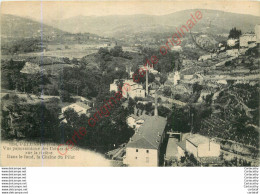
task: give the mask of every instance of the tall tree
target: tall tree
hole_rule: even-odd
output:
[[[234,28],[233,28],[230,30],[228,38],[238,39],[241,35],[242,34],[241,30],[237,30],[235,26]]]

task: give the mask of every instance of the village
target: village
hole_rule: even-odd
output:
[[[194,32],[192,39],[188,36],[183,39],[184,45],[174,47],[169,55],[153,66],[144,66],[143,59],[156,51],[143,48],[137,42],[132,45],[119,46],[122,41],[86,34],[78,34],[76,40],[74,35],[66,34],[62,36],[67,39],[81,41],[92,41],[93,45],[87,47],[83,45],[65,46],[41,46],[42,52],[14,54],[12,59],[3,62],[3,77],[1,95],[3,102],[2,106],[3,124],[2,135],[6,138],[41,138],[38,128],[43,126],[34,120],[41,119],[40,106],[47,114],[42,119],[48,121],[44,127],[45,140],[61,143],[68,141],[73,135],[75,129],[86,126],[87,136],[82,140],[72,145],[94,150],[103,154],[111,160],[116,161],[118,166],[258,166],[258,149],[257,135],[259,131],[257,111],[259,111],[254,99],[260,76],[258,55],[260,39],[260,26],[256,25],[253,32],[248,32],[230,37],[226,41],[214,42],[217,46],[213,49],[208,46],[209,42],[205,41],[209,36]],[[122,93],[122,100],[103,118],[98,121],[93,115],[100,115],[98,109],[108,103],[110,97],[118,93],[125,83],[132,88]],[[139,78],[140,82],[136,82],[134,77],[140,68],[146,71],[145,76]],[[81,47],[82,55],[74,57],[69,51],[79,49],[75,46]],[[191,52],[198,50],[198,57],[190,57],[186,49]],[[95,122],[95,128],[87,123],[90,118]],[[49,37],[48,42],[55,38],[55,32],[53,36]],[[238,120],[245,123],[237,127]],[[244,131],[238,127],[249,130]],[[159,46],[161,41],[156,41]],[[86,56],[86,50],[90,51]]]
[[[128,94],[131,98],[138,97],[147,98],[149,95],[155,99],[155,108],[153,116],[141,115],[137,115],[133,114],[128,117],[128,125],[135,129],[135,134],[130,139],[128,143],[120,148],[111,151],[106,154],[115,159],[123,159],[124,164],[132,166],[159,166],[161,153],[164,158],[164,165],[182,165],[188,161],[194,161],[189,165],[205,165],[222,166],[224,161],[223,158],[227,158],[231,154],[222,150],[224,147],[218,137],[212,138],[198,134],[192,133],[192,124],[190,133],[183,133],[176,131],[164,131],[166,124],[166,118],[158,116],[157,103],[157,91],[160,89],[151,89],[148,93],[148,77],[146,73],[146,90],[129,80],[129,82],[135,89]],[[220,67],[231,61],[238,59],[248,50],[257,46],[259,39],[259,27],[256,25],[256,33],[258,33],[258,38],[253,34],[245,34],[236,40],[228,40],[228,42],[233,42],[234,47],[236,41],[240,48],[226,50],[222,44],[219,44],[219,50],[217,54],[213,54],[202,56],[197,61],[193,60],[183,60],[185,67],[181,72],[177,71],[168,75],[167,85],[172,86],[173,93],[181,94],[177,91],[184,93],[192,93],[192,89],[188,90],[187,89],[191,83],[200,83],[207,82],[208,88],[203,90],[199,97],[198,102],[202,102],[206,96],[212,94],[213,100],[216,100],[220,92],[216,89],[219,85],[223,90],[229,80],[233,80],[238,83],[247,83],[256,84],[259,77],[259,70],[255,70],[252,74],[250,69],[243,67],[238,69],[223,71],[219,72]],[[179,106],[187,106],[185,102],[177,103],[173,100],[168,103],[173,103]],[[110,91],[116,90],[116,82],[110,85]],[[212,118],[218,114],[212,114],[208,122],[212,122]],[[205,127],[209,129],[211,123],[206,123]],[[237,154],[238,159],[244,159],[241,155]],[[194,66],[199,66],[202,68],[194,70]],[[149,72],[158,73],[152,69],[149,69]],[[215,65],[206,66],[205,64],[214,63]],[[158,95],[164,101],[165,96]],[[165,151],[165,140],[168,141]],[[256,164],[257,160],[250,160]],[[190,68],[194,72],[188,71]],[[144,104],[150,101],[145,101]],[[214,71],[215,75],[212,75]]]

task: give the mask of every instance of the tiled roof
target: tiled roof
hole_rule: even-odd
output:
[[[144,138],[145,137],[142,137],[138,139],[134,142],[131,142],[127,144],[127,147],[141,148],[150,149],[156,149],[156,146],[155,146]]]
[[[131,117],[135,119],[139,119],[143,117],[147,116],[149,115],[142,115],[138,116],[134,114],[132,114],[127,117]]]
[[[20,72],[22,73],[29,74],[35,74],[40,72],[41,70],[38,64],[27,62],[26,62],[25,66],[23,68]]]
[[[209,138],[198,134],[193,134],[192,136],[187,138],[187,142],[188,141],[190,142],[196,146],[199,146],[197,145],[207,143],[211,140]]]
[[[133,117],[131,118],[137,119],[139,117],[134,114],[132,114],[128,116],[128,118]]]
[[[186,141],[180,141],[182,142],[177,142],[177,145],[184,150],[186,150]]]
[[[166,124],[167,123],[166,118],[158,116],[147,116],[143,125],[139,127],[139,128],[128,143],[127,146],[127,147],[138,148],[155,149],[159,149],[161,137],[164,131]]]
[[[77,102],[75,103],[83,108],[87,109],[87,110],[91,108],[91,107],[81,102]]]
[[[145,120],[151,117],[152,116],[145,115],[145,114],[138,116],[134,114],[132,114],[127,117],[130,118],[131,117],[137,121],[140,120]]]
[[[74,108],[75,106],[76,105],[81,107],[87,110],[91,109],[89,108],[92,108],[87,105],[81,102],[75,102],[77,103],[73,103],[69,105],[62,107],[66,109],[69,108]]]

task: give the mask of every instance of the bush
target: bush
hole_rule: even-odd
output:
[[[116,46],[110,50],[110,54],[115,57],[118,57],[123,55],[123,51],[122,46]]]
[[[62,101],[63,102],[73,102],[73,98],[72,100],[70,93],[68,91],[64,90],[63,90],[61,91],[60,92],[60,98]]]
[[[172,93],[171,88],[169,87],[165,87],[163,91],[163,94],[168,97],[170,97]]]

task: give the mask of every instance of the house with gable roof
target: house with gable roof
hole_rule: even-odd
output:
[[[24,66],[20,71],[21,73],[28,74],[32,74],[41,73],[41,69],[39,65],[34,63],[28,62],[26,62]]]
[[[166,118],[158,116],[157,117],[157,113],[155,116],[150,116],[145,118],[144,123],[137,129],[136,129],[135,133],[129,141],[126,146],[126,154],[123,160],[123,163],[129,166],[159,166],[159,162],[160,150],[161,146],[164,141],[165,135],[165,127],[167,122]]]
[[[88,116],[90,116],[90,112],[88,111],[92,108],[90,106],[81,102],[75,102],[77,103],[73,103],[67,106],[64,106],[61,110],[61,115],[59,117],[61,120],[61,122],[67,123],[67,121],[64,117],[64,112],[69,109],[72,109],[80,116],[84,114]]]

